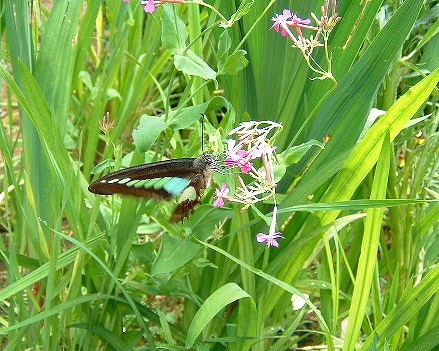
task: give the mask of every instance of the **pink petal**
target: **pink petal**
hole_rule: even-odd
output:
[[[150,13],[154,12],[155,8],[155,4],[153,0],[149,0],[144,6],[144,10],[149,13]]]
[[[292,15],[291,11],[289,11],[291,10],[287,8],[283,10],[282,16],[286,17],[287,18],[291,17]]]
[[[258,233],[256,237],[257,241],[260,243],[265,242],[267,239],[268,235],[267,235],[263,233]]]
[[[284,238],[278,231],[277,233],[267,234],[262,233],[258,233],[256,236],[257,241],[260,243],[266,242],[269,247],[271,246],[278,247],[279,247],[279,245],[276,239],[280,238],[284,239]]]
[[[268,242],[269,246],[279,247],[279,245],[277,241],[275,240],[277,239],[271,238]]]
[[[227,184],[225,183],[223,183],[221,187],[221,193],[224,195],[228,195],[230,191],[228,188]]]
[[[252,170],[253,166],[251,162],[247,162],[243,164],[238,165],[243,173],[246,174],[250,172]]]
[[[225,162],[226,165],[231,168],[232,167],[234,167],[237,163],[238,162],[234,160],[230,157],[227,157],[224,162]]]
[[[296,24],[309,24],[311,23],[311,19],[302,19],[299,17],[295,15],[293,17],[293,23]]]
[[[214,202],[213,205],[216,207],[223,207],[225,203],[222,197],[217,197]]]
[[[220,207],[224,206],[225,202],[224,201],[224,197],[226,197],[229,195],[230,191],[226,183],[223,183],[221,187],[221,189],[215,189],[215,199],[213,205],[216,207]]]

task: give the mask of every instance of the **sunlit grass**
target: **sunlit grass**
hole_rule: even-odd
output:
[[[194,350],[284,350],[304,348],[343,349],[431,350],[439,345],[436,318],[439,295],[438,242],[439,205],[437,84],[439,80],[436,44],[429,7],[419,0],[405,0],[398,9],[375,0],[359,4],[339,1],[337,12],[341,19],[329,37],[329,58],[336,83],[316,78],[306,65],[302,53],[271,28],[273,15],[288,7],[300,17],[320,16],[321,0],[290,3],[257,1],[239,8],[239,1],[215,1],[204,7],[193,3],[161,6],[148,15],[136,1],[56,2],[47,9],[41,3],[9,0],[2,3],[2,61],[0,65],[2,84],[0,139],[1,282],[0,345],[4,350],[121,350],[189,347]],[[280,164],[289,166],[276,188],[276,197],[242,211],[242,205],[213,208],[213,188],[205,190],[202,203],[187,221],[169,224],[173,203],[159,203],[155,200],[97,196],[86,190],[91,181],[113,170],[166,158],[197,157],[205,150],[222,156],[228,133],[244,120],[274,120],[284,125],[275,142]],[[277,249],[256,243],[256,233],[267,233],[275,200],[278,206],[277,227],[284,238]],[[372,106],[388,111],[374,122],[367,119]],[[296,311],[291,303],[292,293],[307,302]],[[165,127],[156,132],[151,123],[158,115]],[[233,179],[234,173],[213,175],[218,182]],[[316,49],[314,60],[325,62],[325,51]],[[204,140],[201,135],[200,113],[204,115]],[[307,143],[304,152],[293,147]],[[228,22],[212,11],[212,5]]]

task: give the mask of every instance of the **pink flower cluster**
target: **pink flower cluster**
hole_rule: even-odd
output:
[[[311,19],[302,19],[295,15],[288,9],[284,9],[282,14],[276,14],[272,19],[274,22],[273,26],[269,29],[275,29],[278,33],[281,29],[282,36],[286,36],[289,34],[288,27],[289,26],[295,27],[296,29],[305,28],[315,28],[313,27],[307,26],[311,23]]]
[[[254,146],[249,150],[241,149],[245,144],[235,145],[236,141],[230,138],[227,143],[228,147],[227,153],[227,157],[225,160],[225,164],[229,167],[233,167],[238,166],[242,173],[246,174],[254,169],[253,165],[250,161],[261,157],[265,154],[271,153],[275,148],[270,148],[268,144],[264,141]]]
[[[270,29],[274,29],[278,32],[281,32],[282,36],[288,36],[293,42],[295,47],[299,48],[302,52],[305,58],[310,56],[314,48],[320,46],[326,46],[329,34],[340,19],[340,18],[336,12],[337,0],[326,0],[322,8],[322,15],[319,20],[316,15],[311,12],[311,15],[318,26],[311,26],[311,19],[302,19],[288,9],[283,10],[282,14],[276,14],[271,18],[274,23]],[[302,29],[308,29],[314,32],[308,38],[303,35]],[[320,37],[323,37],[325,44],[320,43]],[[294,32],[289,29],[294,27]],[[330,1],[332,5],[330,10]]]
[[[238,135],[238,142],[232,138],[227,141],[227,149],[225,163],[229,168],[238,167],[243,174],[246,174],[253,179],[250,184],[246,184],[240,175],[236,175],[241,186],[237,186],[233,195],[226,182],[222,184],[220,189],[215,189],[215,195],[214,206],[221,207],[225,205],[225,201],[237,202],[244,205],[243,210],[251,206],[260,201],[266,200],[271,197],[275,198],[275,188],[273,163],[275,147],[271,147],[268,141],[270,136],[273,138],[273,131],[277,131],[281,130],[282,126],[276,122],[268,121],[259,122],[251,121],[241,123],[238,127],[231,131],[228,135]],[[277,208],[275,205],[274,209],[269,234],[261,233],[257,234],[257,242],[266,242],[268,246],[279,246],[276,239],[283,238],[279,232],[275,232],[276,224]],[[256,169],[252,161],[259,158],[262,162],[262,169]]]

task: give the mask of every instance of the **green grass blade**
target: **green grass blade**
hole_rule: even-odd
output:
[[[370,292],[374,273],[374,269],[370,268],[376,266],[378,248],[381,231],[382,220],[385,209],[371,209],[367,211],[367,216],[365,220],[363,240],[361,248],[357,273],[355,280],[355,286],[349,312],[349,322],[343,346],[343,350],[351,350],[355,348],[369,300]],[[385,136],[380,156],[378,160],[371,191],[371,199],[378,199],[386,196],[387,184],[389,176],[390,162],[392,148],[388,134]]]
[[[91,295],[81,296],[77,298],[66,301],[62,304],[57,305],[49,309],[34,315],[27,319],[15,324],[5,328],[0,329],[0,335],[3,334],[4,335],[10,332],[21,328],[41,321],[49,317],[58,315],[61,312],[79,305],[92,301],[100,300],[115,299],[115,297],[111,295],[99,294],[89,294]]]
[[[229,304],[237,300],[251,297],[235,283],[229,283],[215,291],[212,295],[208,297],[194,317],[188,331],[185,347],[191,348],[195,342],[196,338],[200,335],[202,331],[206,326],[214,317],[219,311]]]
[[[360,349],[365,351],[368,350],[372,343],[375,335],[379,336],[382,343],[384,341],[383,336],[388,340],[396,334],[400,332],[404,325],[417,315],[427,301],[435,294],[439,291],[439,268],[437,265],[427,273],[423,278],[421,282],[405,294],[401,300],[389,313],[367,339]]]

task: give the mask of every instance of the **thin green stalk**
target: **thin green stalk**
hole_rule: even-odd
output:
[[[254,237],[248,228],[240,232],[237,237],[237,242],[239,250],[239,258],[244,262],[254,267],[254,255],[252,250]],[[256,288],[255,275],[247,270],[246,270],[241,267],[241,272],[242,282],[244,290],[252,296],[255,297]],[[232,221],[232,227],[237,228],[242,226],[249,221],[248,212],[239,213],[242,211],[235,205],[235,215]]]

